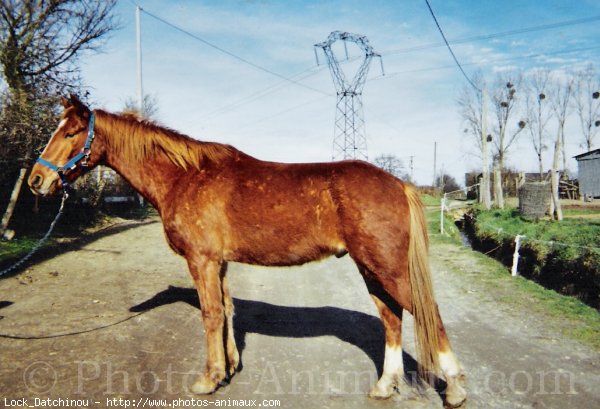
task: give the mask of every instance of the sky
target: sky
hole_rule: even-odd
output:
[[[424,0],[317,1],[235,0],[213,1],[119,0],[114,11],[121,25],[105,42],[100,53],[81,56],[83,79],[89,90],[93,108],[121,111],[126,100],[137,96],[135,5],[141,6],[143,91],[157,101],[157,122],[197,139],[227,143],[260,159],[283,162],[321,162],[332,160],[336,95],[334,85],[322,51],[317,66],[314,44],[324,41],[332,31],[339,30],[366,36],[383,63],[383,73],[378,59],[373,59],[362,94],[369,160],[388,153],[402,159],[409,173],[410,156],[413,160],[413,175],[417,184],[433,183],[434,146],[437,142],[437,171],[450,174],[463,185],[465,172],[482,167],[470,138],[465,135],[457,101],[462,90],[469,85],[447,49]],[[430,4],[466,75],[471,78],[479,71],[491,82],[498,73],[517,69],[525,73],[538,68],[564,73],[600,63],[600,3],[596,0],[561,0],[453,1],[429,0]],[[525,132],[508,153],[508,165],[521,171],[536,171],[538,162],[529,137]],[[353,44],[348,45],[350,60],[346,61],[339,41],[332,46],[347,77],[352,77],[360,61],[360,50]],[[575,115],[567,121],[567,155],[571,157],[585,151]],[[545,168],[550,167],[552,151],[544,152]],[[568,168],[576,172],[576,161],[569,159]]]

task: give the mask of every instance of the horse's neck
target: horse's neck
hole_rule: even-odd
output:
[[[107,155],[106,164],[118,173],[139,193],[147,200],[151,202],[159,211],[162,208],[167,196],[172,188],[175,181],[179,179],[183,170],[175,166],[164,157],[157,157],[149,158],[142,163],[133,164],[124,162],[114,155]]]
[[[139,193],[147,200],[151,202],[159,211],[165,201],[167,196],[172,188],[175,181],[179,180],[182,175],[184,170],[173,164],[168,158],[163,155],[154,155],[140,161],[130,159],[126,160],[122,156],[115,148],[107,148],[105,162],[105,164],[114,170],[119,174]],[[112,138],[110,134],[104,136],[104,138]],[[106,144],[110,146],[114,146],[114,144]]]

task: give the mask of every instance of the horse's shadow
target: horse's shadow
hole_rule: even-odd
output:
[[[0,309],[5,308],[13,304],[13,302],[11,301],[0,301]],[[0,314],[0,319],[2,319],[5,317],[1,315]]]
[[[341,340],[359,348],[371,359],[381,377],[383,365],[385,338],[382,324],[379,318],[365,313],[331,306],[321,307],[299,307],[281,306],[257,301],[234,298],[235,313],[234,320],[234,332],[237,346],[241,356],[246,345],[246,333],[256,333],[269,336],[296,338],[301,338],[325,336],[334,336]],[[196,289],[170,286],[165,290],[160,292],[151,298],[129,309],[133,312],[144,312],[168,304],[179,302],[185,302],[194,307],[200,309]],[[404,357],[405,373],[414,373],[417,369],[417,363],[411,356],[405,353]]]

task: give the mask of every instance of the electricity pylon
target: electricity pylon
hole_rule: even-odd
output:
[[[368,160],[365,122],[363,113],[362,94],[370,64],[373,57],[380,57],[382,75],[383,73],[383,65],[380,54],[374,52],[366,36],[338,31],[333,31],[325,42],[315,44],[315,55],[319,64],[317,48],[321,48],[325,54],[337,93],[337,97],[332,160],[347,159],[357,159]],[[364,53],[364,59],[350,82],[340,67],[331,45],[338,40],[343,41],[347,60],[348,59],[347,42],[354,42]]]

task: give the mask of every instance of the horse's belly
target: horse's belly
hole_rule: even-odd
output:
[[[233,253],[226,257],[226,261],[231,261],[249,264],[268,266],[290,266],[301,265],[313,261],[319,260],[332,255],[340,257],[346,254],[346,249],[340,246],[339,248],[331,248],[317,247],[308,251],[267,251],[263,252],[249,251],[245,251],[241,253]]]
[[[238,245],[232,247],[231,251],[225,252],[225,256],[228,261],[233,261],[252,264],[270,266],[285,266],[298,265],[317,260],[333,255],[341,256],[346,253],[345,245],[335,231],[314,226],[298,226],[294,229],[286,229],[284,225],[275,225],[270,227],[258,226],[254,230],[238,241]]]

